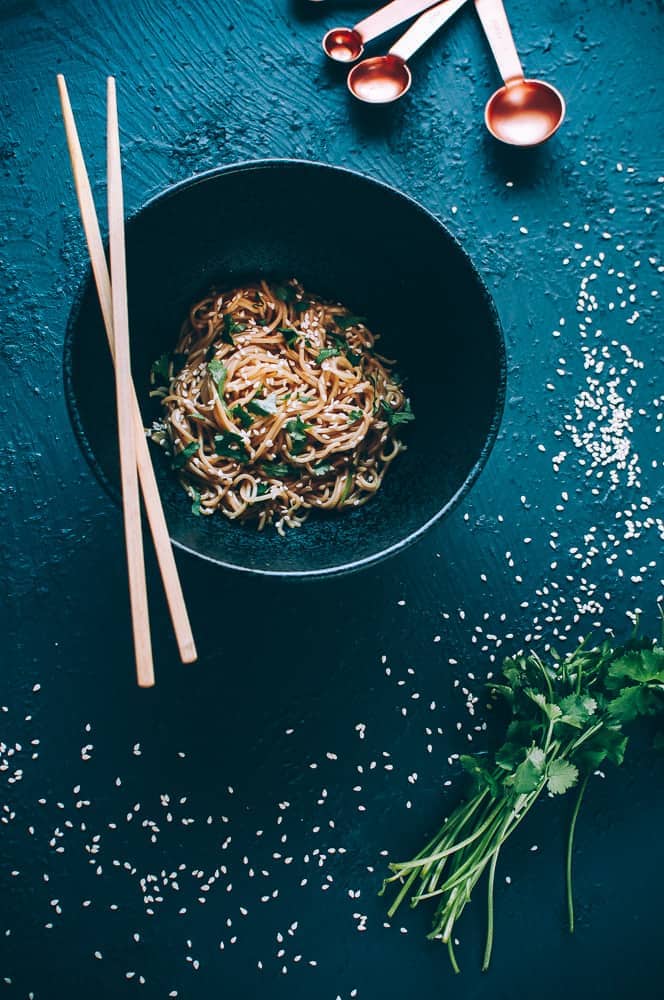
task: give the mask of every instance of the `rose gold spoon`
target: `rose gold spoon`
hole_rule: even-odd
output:
[[[409,90],[412,80],[412,75],[407,63],[408,59],[426,42],[465,4],[466,0],[445,0],[422,14],[389,50],[386,55],[365,59],[350,70],[347,82],[353,96],[367,103],[380,104],[392,102],[403,96]]]
[[[505,143],[518,146],[532,146],[543,142],[556,132],[565,117],[565,101],[557,89],[544,81],[526,78],[517,52],[502,0],[475,0],[475,6],[505,85],[497,90],[487,102],[485,110],[485,124],[494,137]]]
[[[322,41],[323,50],[329,58],[341,62],[354,62],[363,54],[365,44],[410,18],[435,5],[440,0],[393,0],[351,28],[341,27],[333,28],[327,32]]]

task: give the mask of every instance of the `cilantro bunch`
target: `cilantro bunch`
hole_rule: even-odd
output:
[[[494,888],[496,868],[502,847],[544,792],[556,796],[577,789],[568,835],[566,872],[569,931],[574,929],[572,858],[576,823],[590,775],[603,763],[622,765],[628,741],[626,727],[639,718],[664,714],[664,644],[634,636],[625,646],[613,649],[608,641],[589,650],[584,640],[572,654],[562,657],[553,649],[548,663],[535,653],[504,660],[502,682],[489,685],[494,697],[508,707],[510,718],[502,744],[490,755],[460,757],[461,764],[472,778],[473,788],[470,798],[456,808],[430,842],[410,861],[390,864],[392,875],[385,880],[381,893],[394,881],[400,888],[389,910],[390,918],[407,896],[412,907],[432,898],[438,901],[429,938],[445,942],[454,971],[459,971],[454,952],[454,928],[481,877],[488,869],[487,932],[482,970],[489,967],[494,935]],[[661,733],[655,740],[660,746],[663,742]]]

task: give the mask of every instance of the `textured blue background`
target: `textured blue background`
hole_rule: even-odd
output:
[[[624,634],[637,607],[651,630],[662,585],[662,341],[656,323],[661,285],[657,224],[661,204],[662,82],[661,3],[510,0],[509,11],[528,73],[552,80],[568,98],[569,118],[556,138],[539,151],[501,148],[483,132],[481,111],[498,78],[471,8],[413,62],[414,85],[406,100],[388,109],[351,105],[337,67],[325,65],[317,43],[325,27],[354,20],[368,5],[88,0],[2,0],[0,4],[2,133],[0,543],[2,578],[0,986],[16,997],[177,997],[366,998],[660,997],[664,962],[661,946],[663,764],[640,745],[622,772],[592,783],[577,839],[578,932],[571,940],[564,927],[561,838],[570,803],[544,802],[504,855],[498,891],[495,961],[487,977],[478,972],[483,922],[481,893],[460,927],[462,979],[451,976],[443,949],[424,940],[427,913],[405,911],[386,929],[384,901],[375,896],[387,858],[411,854],[457,798],[458,768],[447,756],[482,744],[483,680],[495,657],[524,643],[568,645],[590,629]],[[508,403],[499,443],[470,499],[412,551],[358,577],[305,586],[242,581],[187,560],[180,562],[202,658],[189,670],[179,666],[153,571],[153,613],[159,686],[140,693],[133,684],[120,520],[78,452],[65,410],[60,357],[69,306],[86,266],[54,84],[56,71],[65,72],[100,206],[104,195],[104,76],[118,75],[128,212],[173,181],[221,163],[270,155],[311,158],[350,166],[397,185],[432,209],[465,244],[492,290],[506,331],[510,364]],[[592,454],[627,447],[626,468],[592,466]],[[479,697],[474,718],[466,712],[464,686]],[[326,238],[323,218],[312,220],[312,238]]]

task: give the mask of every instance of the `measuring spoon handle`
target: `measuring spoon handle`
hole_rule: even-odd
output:
[[[445,0],[421,15],[415,22],[398,40],[389,50],[389,54],[397,57],[407,62],[418,49],[425,44],[468,0]]]
[[[510,27],[502,0],[475,0],[475,6],[484,31],[491,48],[500,73],[506,84],[524,78],[523,70]]]
[[[354,29],[360,37],[363,43],[367,43],[412,17],[417,15],[436,4],[439,0],[393,0],[355,25]]]

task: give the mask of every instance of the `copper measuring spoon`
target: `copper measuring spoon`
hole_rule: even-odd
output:
[[[406,61],[426,42],[465,4],[466,0],[445,0],[422,14],[389,50],[386,55],[365,59],[350,70],[347,81],[349,89],[356,98],[367,103],[380,104],[392,102],[400,98],[409,90],[412,80],[412,75]]]
[[[394,0],[356,24],[352,28],[340,27],[330,29],[323,38],[322,47],[327,56],[334,61],[352,63],[362,55],[365,44],[410,18],[435,5],[440,0]]]
[[[544,81],[526,78],[518,55],[502,0],[475,0],[475,6],[505,85],[497,90],[488,101],[485,108],[485,123],[490,133],[502,142],[517,146],[532,146],[542,143],[556,132],[565,117],[565,101],[557,89]]]

